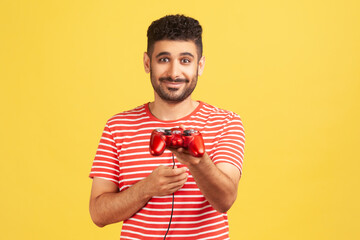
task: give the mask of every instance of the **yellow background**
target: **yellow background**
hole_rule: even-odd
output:
[[[360,213],[359,173],[360,115],[360,5],[358,0],[315,0],[293,1],[284,0],[224,1],[79,1],[32,1],[0,0],[0,98],[1,106],[0,239],[119,239],[120,223],[100,229],[92,223],[88,211],[88,202],[91,184],[88,174],[106,120],[114,114],[140,105],[154,98],[148,75],[143,72],[142,55],[146,48],[146,29],[152,21],[167,14],[182,13],[197,18],[204,28],[204,54],[206,58],[205,70],[194,93],[194,98],[238,113],[243,119],[247,136],[244,167],[237,201],[229,213],[231,239],[240,239],[360,239],[359,225]]]

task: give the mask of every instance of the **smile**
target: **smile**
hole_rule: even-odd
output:
[[[166,87],[171,88],[178,88],[185,84],[185,82],[180,82],[166,81],[162,81],[162,82]]]
[[[189,82],[187,79],[178,79],[174,80],[167,78],[161,78],[159,79],[161,83],[165,85],[168,89],[173,91],[178,89],[179,88],[183,85]]]

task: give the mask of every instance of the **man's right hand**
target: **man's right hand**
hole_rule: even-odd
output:
[[[126,190],[119,192],[118,187],[114,182],[95,177],[93,180],[92,190],[90,200],[90,214],[95,224],[100,227],[113,223],[122,221],[129,218],[143,207],[154,196],[160,196],[169,195],[180,189],[186,182],[188,175],[186,172],[186,168],[174,168],[166,166],[159,166],[149,175],[144,179],[136,183]]]
[[[186,167],[178,168],[174,168],[167,166],[162,166],[162,165],[153,170],[153,171],[148,177],[144,179],[144,191],[146,195],[150,197],[157,196],[162,196],[169,195],[179,190],[185,183],[187,181],[188,175],[186,172]]]

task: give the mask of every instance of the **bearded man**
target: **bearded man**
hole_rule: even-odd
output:
[[[93,180],[90,202],[90,212],[93,222],[100,227],[123,221],[120,239],[218,239],[229,239],[229,232],[227,212],[236,200],[238,185],[241,176],[245,141],[244,131],[240,117],[236,113],[218,108],[201,101],[196,101],[191,98],[192,93],[196,86],[198,78],[202,73],[205,65],[205,58],[202,54],[202,28],[197,20],[183,15],[169,15],[153,22],[148,29],[148,46],[143,58],[145,71],[149,73],[154,92],[154,101],[144,104],[133,109],[115,115],[107,121],[93,164],[90,175]],[[168,148],[159,156],[154,156],[149,153],[149,138],[154,129],[171,129],[179,126],[183,129],[194,129],[202,133],[206,153],[199,157],[192,156],[186,148]]]

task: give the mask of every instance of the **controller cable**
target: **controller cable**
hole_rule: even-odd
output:
[[[168,228],[165,234],[164,239],[165,240],[170,228],[171,223],[173,215],[174,207],[174,192],[172,195],[172,205],[171,214],[169,222]],[[175,166],[174,154],[172,153],[173,168],[174,170]]]

